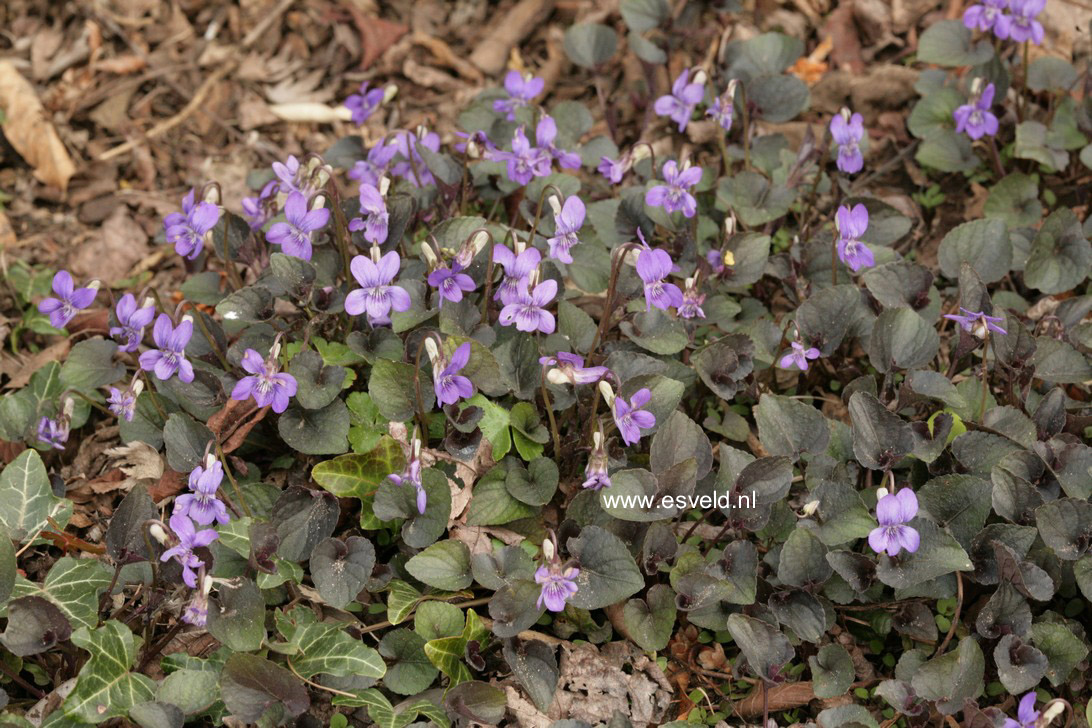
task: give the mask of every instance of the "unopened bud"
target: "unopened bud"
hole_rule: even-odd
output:
[[[631,157],[633,164],[651,156],[651,147],[646,143],[642,143],[632,148],[631,153]]]
[[[613,407],[615,398],[615,394],[612,388],[608,382],[600,380],[598,384],[599,390],[609,406]]]
[[[546,380],[551,383],[557,385],[565,385],[571,383],[569,378],[559,367],[553,367],[546,374]]]
[[[983,81],[982,77],[977,77],[972,80],[970,91],[972,96],[976,97],[980,95],[983,87]]]
[[[155,299],[149,296],[144,299],[142,303],[142,307],[145,308],[150,307],[155,305]]]
[[[731,100],[735,100],[734,99],[738,85],[738,79],[731,79],[728,83],[726,92],[726,96]]]
[[[725,235],[729,237],[734,235],[736,227],[736,219],[733,214],[729,214],[724,221],[724,225]]]
[[[420,439],[417,436],[416,429],[412,443],[412,456],[414,460],[419,459],[421,453],[422,443]]]
[[[556,195],[551,195],[548,199],[548,203],[549,203],[555,215],[560,215],[562,210],[562,205]]]
[[[63,404],[62,409],[63,415],[67,418],[71,418],[74,411],[75,402],[72,398],[66,397]]]
[[[391,83],[384,87],[384,94],[382,103],[386,104],[391,102],[398,94],[398,85]]]
[[[213,579],[209,574],[205,574],[201,584],[201,593],[206,596],[209,594],[214,583]]]
[[[378,264],[381,258],[381,252],[379,246],[374,241],[370,249],[370,255],[371,259],[374,263]]]
[[[888,490],[883,485],[877,489],[877,501],[878,501],[885,497],[889,495]]]
[[[554,559],[556,553],[554,545],[551,539],[547,538],[543,540],[542,548],[543,554],[546,560],[551,561]]]
[[[843,107],[840,111],[840,114],[847,123],[851,120],[852,113],[847,107]]]
[[[813,515],[817,511],[820,504],[820,501],[816,499],[808,502],[805,504],[802,510],[804,516],[809,517]]]
[[[603,437],[602,432],[597,430],[592,434],[594,449],[598,450],[602,448]]]
[[[427,128],[423,125],[418,125],[416,129],[416,136],[420,139],[424,139],[428,132]]]
[[[194,320],[193,316],[188,313],[182,316],[182,322],[189,322],[192,324]]]
[[[221,205],[221,197],[219,185],[214,183],[207,185],[203,192],[203,201],[217,205]]]
[[[159,523],[154,523],[149,526],[149,533],[155,540],[161,544],[165,544],[169,541],[169,537],[162,527]]]
[[[312,198],[309,208],[312,211],[322,209],[325,205],[325,195],[320,194]]]
[[[271,360],[276,360],[279,356],[281,349],[281,344],[279,340],[276,340],[272,346],[270,351],[269,358]]]

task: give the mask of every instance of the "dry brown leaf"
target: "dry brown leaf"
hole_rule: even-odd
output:
[[[128,75],[144,69],[147,65],[146,59],[131,53],[127,55],[119,56],[100,60],[95,63],[95,68],[98,70],[121,75]]]
[[[163,458],[155,448],[141,441],[134,441],[128,444],[111,448],[105,451],[106,455],[117,460],[117,465],[124,474],[134,480],[152,479],[157,480],[163,475],[164,469]]]
[[[783,683],[768,689],[768,708],[770,713],[801,707],[816,699],[811,681],[803,682]],[[745,718],[763,715],[764,708],[763,691],[761,685],[756,685],[754,690],[742,700],[736,703],[736,709],[739,715]]]
[[[14,229],[9,219],[4,212],[0,209],[0,248],[9,248],[15,245],[17,240]]]
[[[29,383],[30,377],[44,365],[53,361],[61,361],[66,357],[71,345],[69,339],[65,338],[57,342],[29,357],[19,357],[12,355],[4,355],[0,361],[0,374],[9,377],[8,382],[4,385],[6,389],[14,390],[21,389]]]
[[[18,71],[11,61],[0,61],[0,106],[5,112],[2,127],[5,136],[12,146],[33,169],[36,177],[44,183],[65,192],[69,181],[75,173],[75,166],[46,113],[33,87]]]

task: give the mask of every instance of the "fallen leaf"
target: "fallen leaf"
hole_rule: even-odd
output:
[[[354,7],[349,6],[354,21],[360,33],[363,50],[360,66],[361,69],[367,69],[377,60],[408,31],[408,26],[392,22],[376,17],[368,17]]]
[[[17,390],[23,388],[29,383],[30,377],[44,365],[53,361],[63,361],[72,345],[68,338],[64,338],[29,357],[19,357],[12,355],[4,355],[0,361],[0,374],[10,378],[3,387],[12,390]]]
[[[99,60],[95,64],[95,69],[121,75],[128,75],[144,69],[147,65],[146,59],[134,54]]]
[[[767,689],[768,707],[770,713],[801,707],[816,699],[811,681],[783,683]],[[745,718],[762,715],[764,711],[763,688],[759,683],[747,697],[736,703],[736,709],[739,715]]]
[[[229,453],[241,446],[250,432],[266,415],[270,408],[266,407],[259,408],[253,399],[241,400],[229,399],[224,408],[210,417],[207,424],[211,431],[222,444],[223,453]]]
[[[75,173],[75,167],[38,97],[33,87],[18,71],[11,61],[0,61],[0,108],[4,109],[4,122],[0,126],[10,144],[33,169],[36,177],[45,184],[66,191],[69,180]]]

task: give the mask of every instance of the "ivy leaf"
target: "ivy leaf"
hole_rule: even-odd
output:
[[[47,519],[62,520],[58,517],[67,502],[53,494],[44,464],[38,452],[27,448],[0,472],[0,522],[10,536],[20,543],[34,539],[41,530],[48,526]]]
[[[80,671],[75,688],[63,705],[64,715],[88,723],[100,723],[110,718],[124,716],[133,705],[154,699],[156,684],[152,679],[142,674],[129,672],[140,643],[127,626],[115,620],[110,620],[98,627],[83,626],[72,634],[72,642],[90,653],[90,658]]]
[[[467,645],[472,642],[483,645],[489,634],[487,629],[473,609],[467,609],[465,626],[460,636],[440,638],[428,641],[424,647],[424,651],[430,662],[450,678],[452,686],[472,680],[472,676],[464,661]]]
[[[359,640],[352,637],[340,625],[316,622],[299,626],[294,631],[288,647],[278,646],[278,650],[290,654],[289,660],[296,671],[305,679],[321,673],[337,677],[358,676],[379,679],[386,673],[386,667],[379,653]]]
[[[110,584],[111,572],[102,562],[92,559],[77,559],[65,556],[55,562],[41,585],[29,581],[22,577],[17,577],[13,597],[34,596],[42,597],[56,605],[74,626],[94,629],[98,622],[98,601],[101,594]]]
[[[372,449],[365,453],[348,454],[316,464],[312,471],[312,479],[338,498],[351,497],[359,498],[362,503],[360,521],[361,528],[370,530],[380,527],[380,520],[374,515],[372,506],[378,486],[392,474],[400,474],[405,467],[405,457],[401,447],[392,437],[384,435]]]

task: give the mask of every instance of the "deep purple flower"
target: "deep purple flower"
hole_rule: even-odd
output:
[[[560,565],[552,564],[548,566],[540,566],[535,573],[535,581],[543,587],[536,604],[538,608],[546,607],[550,612],[560,612],[564,610],[566,601],[578,591],[575,580],[581,570],[573,566],[563,570]]]
[[[185,317],[177,327],[173,327],[169,315],[160,313],[153,328],[153,338],[156,348],[142,353],[139,358],[140,367],[146,371],[153,371],[159,380],[168,380],[177,372],[180,380],[187,383],[192,382],[194,377],[193,367],[186,357],[185,349],[192,336],[193,324],[189,317]]]
[[[628,404],[622,396],[614,397],[613,408],[614,421],[625,444],[630,445],[638,443],[641,437],[641,430],[654,427],[656,423],[655,415],[643,408],[651,401],[651,391],[647,388],[642,388],[633,394]]]
[[[520,289],[515,300],[504,306],[500,313],[499,322],[502,326],[509,326],[514,323],[518,330],[526,332],[538,331],[545,334],[553,333],[556,326],[555,317],[545,309],[557,294],[557,282],[551,278],[535,285],[529,292],[530,282]]]
[[[111,327],[109,334],[119,339],[123,342],[119,347],[119,351],[134,352],[142,341],[144,328],[151,323],[155,315],[155,306],[150,302],[145,306],[138,309],[135,297],[128,292],[118,302],[115,309],[118,326]]]
[[[674,160],[669,160],[663,165],[662,172],[666,185],[660,185],[653,187],[647,191],[645,201],[647,205],[663,207],[666,212],[670,213],[682,211],[685,217],[690,218],[696,214],[696,200],[688,190],[700,181],[702,173],[701,167],[684,167],[681,171]]]
[[[1045,6],[1047,0],[1009,0],[1009,9],[1012,15],[1002,15],[997,18],[994,27],[995,34],[1002,39],[1007,38],[1020,43],[1030,41],[1036,45],[1042,44],[1045,35],[1043,26],[1036,18]]]
[[[463,293],[472,291],[476,288],[476,284],[470,276],[462,272],[462,267],[455,263],[451,268],[445,266],[432,271],[428,276],[427,281],[429,285],[436,289],[439,295],[441,308],[445,300],[456,302],[462,300]]]
[[[182,202],[182,212],[171,213],[164,218],[165,237],[168,243],[173,244],[178,254],[189,259],[196,259],[202,251],[206,235],[215,227],[222,213],[218,205],[203,200],[195,204],[195,190],[191,189]]]
[[[555,235],[547,240],[550,256],[566,264],[573,264],[573,259],[570,253],[571,248],[580,242],[577,235],[584,223],[587,208],[577,195],[571,195],[565,201],[563,206],[558,204],[556,197],[551,196],[550,200],[554,210]]]
[[[97,282],[86,288],[76,288],[71,276],[66,270],[59,270],[52,279],[52,289],[57,298],[48,297],[39,302],[38,307],[39,312],[48,315],[52,326],[58,329],[64,328],[79,311],[88,307],[93,303],[96,296],[98,287]]]
[[[379,186],[381,178],[398,152],[398,147],[394,144],[386,144],[379,142],[369,151],[365,160],[358,160],[349,171],[348,177],[355,180],[361,184],[369,184],[375,187]]]
[[[871,531],[868,538],[870,547],[877,553],[885,552],[893,558],[903,549],[910,553],[916,552],[920,544],[920,535],[917,530],[907,525],[918,513],[918,503],[915,493],[909,488],[903,488],[893,495],[886,495],[879,498],[876,509],[879,526]]]
[[[585,470],[585,480],[581,486],[585,489],[598,490],[611,487],[611,480],[609,474],[609,460],[601,432],[597,431],[593,433],[593,446]]]
[[[978,338],[983,339],[987,336],[988,332],[992,332],[1006,336],[1008,332],[998,325],[1005,319],[1001,317],[990,316],[980,311],[976,312],[960,307],[961,314],[945,314],[944,318],[956,321],[964,331],[971,333]]]
[[[1019,702],[1018,711],[1018,721],[1011,718],[1006,718],[1004,728],[1036,728],[1040,714],[1035,708],[1036,698],[1036,692],[1033,690],[1024,695]]]
[[[702,101],[704,94],[704,82],[698,82],[690,83],[690,69],[684,69],[674,81],[671,94],[659,97],[654,104],[654,110],[657,115],[668,117],[677,124],[679,132],[684,132],[696,105]]]
[[[605,366],[584,367],[584,357],[567,352],[558,352],[553,356],[544,356],[539,359],[540,364],[545,367],[553,367],[546,375],[546,379],[555,384],[571,384],[575,385],[595,383],[606,377],[611,371]]]
[[[522,73],[517,70],[511,70],[505,75],[504,86],[509,98],[505,99],[498,99],[493,102],[493,110],[499,113],[505,113],[507,121],[513,121],[515,117],[515,109],[526,106],[544,90],[544,79],[536,77],[528,73]]]
[[[644,239],[642,232],[638,228],[638,235],[642,243],[636,262],[636,270],[644,285],[644,293],[646,301],[646,313],[653,307],[665,311],[673,306],[677,307],[683,305],[684,300],[682,291],[677,285],[664,281],[675,267],[669,254],[664,250],[651,248]]]
[[[547,152],[531,145],[524,132],[523,127],[518,127],[514,133],[511,152],[497,151],[490,154],[492,160],[506,162],[507,166],[506,174],[510,180],[521,185],[526,185],[535,177],[548,176],[551,172],[551,157]]]
[[[677,308],[677,313],[680,318],[688,319],[695,318],[705,318],[705,314],[701,306],[704,302],[706,295],[701,293],[694,278],[688,278],[683,292],[681,304]]]
[[[123,390],[110,386],[110,395],[107,401],[109,410],[116,416],[131,422],[134,416],[138,397],[143,388],[143,382],[135,376],[129,387]]]
[[[857,204],[851,209],[845,206],[840,206],[836,213],[836,225],[839,237],[837,243],[837,252],[840,260],[854,272],[866,267],[874,266],[874,256],[871,250],[859,239],[868,229],[869,218],[867,210],[863,204]]]
[[[838,145],[837,168],[845,174],[853,174],[860,171],[863,166],[863,156],[860,149],[860,144],[864,137],[863,118],[859,113],[850,114],[849,109],[843,108],[840,113],[832,117],[829,128],[834,141]]]
[[[493,259],[495,263],[501,265],[504,271],[504,275],[493,296],[493,300],[500,300],[504,306],[515,302],[519,299],[520,292],[528,285],[531,274],[538,269],[542,254],[536,248],[530,247],[524,250],[517,255],[505,245],[497,244],[493,250]]]
[[[258,230],[276,216],[278,208],[277,203],[277,194],[280,189],[280,182],[276,180],[270,180],[263,187],[257,197],[249,197],[243,198],[242,203],[243,214],[247,219],[251,230]]]
[[[412,485],[416,490],[416,505],[419,513],[424,515],[427,504],[427,495],[422,483],[420,455],[421,441],[415,436],[412,442],[410,458],[401,474],[391,474],[386,477],[397,485]]]
[[[310,261],[312,254],[312,234],[325,226],[329,222],[330,212],[326,207],[309,211],[307,198],[300,193],[294,192],[289,195],[285,204],[285,214],[288,221],[273,223],[266,235],[268,242],[282,246],[282,253]]]
[[[458,373],[468,364],[471,351],[471,343],[467,341],[455,348],[450,358],[446,360],[430,338],[429,354],[432,359],[435,374],[434,387],[436,397],[442,406],[456,403],[461,399],[468,399],[474,395],[474,388],[470,379]]]
[[[352,232],[363,230],[363,237],[369,242],[380,245],[386,241],[388,234],[389,215],[384,198],[377,187],[366,183],[360,185],[359,199],[362,216],[350,220],[348,227]]]
[[[256,350],[247,348],[241,361],[241,366],[250,375],[241,378],[234,387],[231,396],[233,400],[244,401],[252,397],[259,407],[272,406],[273,411],[279,414],[287,409],[290,398],[297,393],[298,383],[293,376],[285,372],[280,372],[276,359],[278,346],[275,346],[269,357],[264,359]]]
[[[44,416],[40,419],[37,432],[38,440],[54,449],[63,450],[70,434],[70,418],[62,414],[53,419]]]
[[[706,259],[713,273],[718,275],[725,270],[724,255],[720,250],[712,249],[706,253]]]
[[[626,154],[615,160],[602,155],[600,164],[597,168],[597,171],[613,184],[618,184],[629,170],[632,166],[632,160],[630,155]]]
[[[999,20],[1005,16],[1005,12],[1009,6],[1009,0],[981,0],[980,4],[973,4],[965,10],[962,17],[963,23],[967,29],[985,31],[994,30]]]
[[[800,341],[793,341],[791,344],[791,351],[783,356],[778,363],[781,369],[789,369],[795,367],[803,371],[807,371],[809,367],[808,360],[814,360],[820,358],[820,352],[818,348],[814,347],[806,348]]]
[[[363,124],[369,117],[373,115],[385,98],[385,89],[381,87],[369,90],[369,82],[365,81],[361,85],[358,94],[353,94],[346,98],[344,105],[351,111],[351,121],[358,125]]]
[[[191,492],[177,497],[173,514],[189,517],[198,524],[206,526],[214,523],[227,523],[230,519],[225,505],[216,495],[224,476],[223,465],[211,455],[206,459],[205,468],[199,465],[191,471],[188,480],[188,486]]]
[[[999,126],[998,118],[990,111],[995,92],[994,84],[989,83],[968,103],[960,106],[952,113],[956,123],[956,131],[966,133],[971,139],[976,140],[986,135],[992,136],[997,133]]]
[[[541,150],[547,155],[558,162],[559,166],[565,169],[579,169],[581,165],[581,159],[578,154],[558,148],[555,144],[557,133],[557,125],[553,118],[544,114],[536,126],[536,142]]]
[[[400,255],[395,251],[390,251],[376,262],[365,256],[359,255],[354,257],[350,264],[351,273],[361,287],[350,292],[347,296],[344,304],[346,312],[355,316],[367,312],[369,320],[373,325],[389,323],[389,314],[392,309],[397,312],[408,311],[412,304],[411,298],[405,289],[392,283],[400,268]],[[373,247],[373,251],[378,252],[378,248]]]
[[[202,567],[205,563],[194,553],[195,549],[206,547],[218,538],[218,533],[213,529],[206,529],[198,532],[190,518],[176,512],[170,517],[169,524],[171,529],[179,540],[178,544],[164,552],[159,559],[164,562],[174,558],[179,562],[183,569],[183,579],[186,585],[195,589],[197,585],[196,573],[192,570]]]

